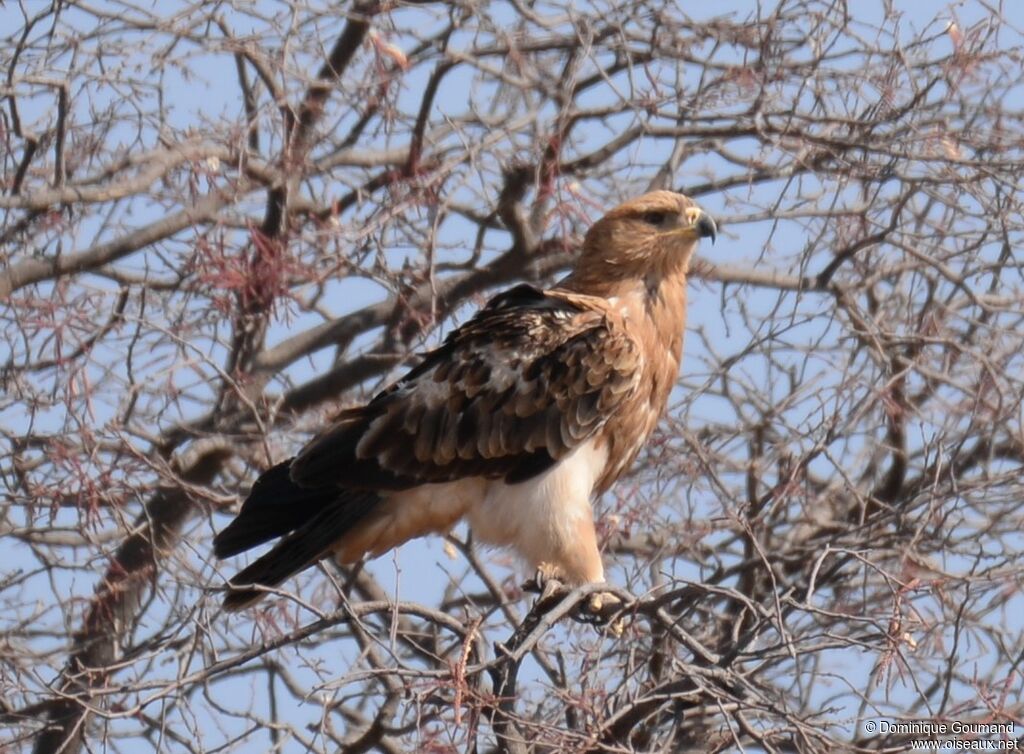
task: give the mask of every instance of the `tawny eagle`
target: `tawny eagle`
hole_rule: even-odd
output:
[[[629,468],[663,413],[680,364],[686,315],[686,275],[699,238],[716,236],[715,222],[684,194],[656,190],[616,207],[590,228],[572,272],[549,291],[522,284],[500,294],[400,379],[361,407],[349,409],[295,457],[270,468],[256,482],[236,518],[215,538],[215,554],[223,559],[280,537],[274,547],[232,578],[224,605],[235,610],[258,600],[265,591],[328,556],[344,564],[379,555],[417,536],[446,532],[464,517],[479,541],[512,548],[543,576],[572,586],[605,580],[590,502]]]

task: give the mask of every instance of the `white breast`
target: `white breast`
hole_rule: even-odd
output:
[[[497,545],[512,546],[532,566],[551,561],[559,553],[570,549],[579,538],[581,527],[592,529],[593,514],[590,499],[595,485],[606,465],[607,449],[592,439],[577,448],[547,471],[521,483],[511,485],[499,480],[491,481],[482,500],[469,508],[468,519],[475,535],[485,542]]]

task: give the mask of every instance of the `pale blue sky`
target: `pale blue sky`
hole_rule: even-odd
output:
[[[747,289],[722,293],[721,286],[698,282],[692,286],[690,333],[683,371],[686,387],[700,387],[707,353],[703,342],[692,333],[703,331],[718,353],[740,352],[755,334],[738,325],[736,294],[745,308],[767,322],[781,297],[776,292]],[[440,538],[411,543],[369,565],[375,575],[397,598],[436,604],[448,582],[447,572],[458,576],[466,564],[445,554]],[[806,242],[797,223],[724,223],[717,245],[700,253],[720,263],[764,265],[787,272]],[[200,67],[202,78],[171,85],[173,120],[183,126],[215,123],[222,114],[234,119],[241,110],[234,67],[228,56],[209,55]],[[907,0],[893,4],[903,12],[901,36],[930,26],[938,35],[952,18],[965,29],[984,19],[984,5],[972,2],[948,3]],[[209,554],[210,520],[201,517],[192,523],[182,557],[194,567],[198,586],[216,585],[234,570],[238,561],[219,566],[212,562]],[[328,304],[336,317],[377,301],[386,293],[382,286],[364,279],[333,282]],[[757,189],[742,188],[725,195],[701,197],[702,204],[714,215],[725,218],[743,215],[758,198]],[[838,680],[865,689],[872,664],[856,651],[844,650],[829,656]],[[247,707],[249,695],[261,700],[267,692],[262,677],[217,685],[222,703]],[[40,573],[42,594],[65,590],[86,599],[97,583],[91,574],[61,575],[55,585]],[[288,368],[286,376],[300,383],[329,368],[334,354],[328,348]],[[729,420],[720,401],[710,395],[694,399],[687,409],[695,421]],[[316,321],[315,316],[295,316],[284,310],[269,332],[271,344]],[[726,168],[719,160],[687,162],[676,181],[679,188],[701,182],[704,170],[716,173]],[[340,667],[355,658],[355,648],[325,647],[321,656],[327,678],[341,674]],[[52,115],[52,99],[43,95],[20,102],[24,120],[45,123]],[[749,13],[754,3],[720,2],[691,9],[696,18]],[[881,3],[852,3],[850,9],[865,37],[881,17]],[[470,243],[467,224],[454,219],[443,229],[442,240],[456,246]],[[813,341],[822,325],[815,320],[793,323],[787,337],[801,341]],[[658,163],[670,145],[645,142],[635,155],[638,163]],[[459,112],[466,104],[447,87],[434,107],[439,115]],[[96,404],[94,422],[101,423],[115,412],[122,397],[114,392]],[[4,542],[10,568],[35,563],[23,546]],[[69,420],[57,409],[37,414],[37,427],[59,430]],[[20,10],[10,1],[0,8],[0,29],[21,26]],[[1024,3],[1011,2],[1003,9],[1019,35],[1024,26]],[[622,186],[642,188],[649,174],[639,169],[621,175]],[[86,246],[100,229],[93,223],[84,223],[74,233],[76,242]],[[831,302],[809,295],[800,310],[806,314],[824,310]],[[700,569],[681,561],[672,577],[699,580]],[[697,498],[686,502],[712,516],[717,502],[693,492]],[[137,255],[128,262],[159,271],[164,262],[147,255]],[[417,102],[421,83],[410,77],[399,96]],[[0,413],[0,419],[10,427],[24,420],[16,405]],[[164,609],[158,606],[142,623],[140,634],[162,622]],[[314,722],[321,712],[314,700],[293,712]],[[737,374],[757,381],[760,363],[740,363]],[[231,622],[231,630],[247,634],[252,626],[237,617],[220,616],[217,620]],[[161,16],[185,6],[180,3],[153,2],[152,11]],[[116,91],[97,91],[94,107],[124,94]],[[57,524],[76,525],[75,512],[67,509],[57,517]],[[422,347],[436,343],[450,327],[450,323],[429,335]],[[306,595],[321,582],[321,575],[302,580]],[[982,664],[994,658],[968,651],[964,659]],[[209,726],[238,730],[235,723],[209,719]],[[890,700],[897,709],[901,693],[914,693],[897,685]],[[323,29],[323,45],[330,45],[337,28]],[[283,439],[278,448],[283,455],[299,438]],[[214,354],[219,347],[210,342],[192,345]],[[257,195],[249,206],[258,217],[262,197]],[[822,384],[827,387],[829,365],[821,362]],[[391,248],[396,258],[418,250]],[[41,672],[40,685],[52,679],[52,671]],[[7,344],[0,345],[0,362],[8,358]],[[538,678],[531,668],[525,668],[524,679]],[[113,287],[109,281],[93,279],[90,284]],[[222,527],[228,518],[217,515],[213,524]],[[852,717],[855,711],[847,706],[838,715]],[[169,415],[168,421],[189,417],[187,406],[180,417]],[[1024,93],[1018,92],[1020,100],[1007,105],[1024,106]],[[144,222],[147,215],[138,213],[131,222]],[[467,178],[466,197],[476,189]],[[117,8],[116,4],[97,0],[96,5]],[[571,628],[577,637],[590,629]],[[174,667],[153,670],[173,675]],[[622,575],[612,568],[611,578],[618,581]],[[496,234],[492,246],[500,249],[501,241]],[[285,751],[300,751],[298,745],[285,747]],[[946,563],[951,570],[965,564]],[[539,684],[531,693],[545,693]],[[799,419],[814,423],[814,415]],[[32,13],[33,0],[24,4]],[[172,68],[163,75],[176,77]],[[124,133],[126,145],[133,135]],[[372,332],[362,342],[371,343]]]

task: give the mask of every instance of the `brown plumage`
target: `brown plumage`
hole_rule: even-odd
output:
[[[345,564],[382,553],[416,536],[448,530],[464,516],[482,541],[513,547],[531,565],[572,585],[604,580],[589,503],[629,468],[663,411],[681,359],[686,307],[686,273],[699,237],[715,236],[715,224],[684,195],[658,190],[618,206],[590,228],[574,271],[550,291],[521,285],[497,296],[405,376],[362,407],[349,410],[294,458],[267,470],[255,484],[236,519],[215,538],[215,554],[221,559],[282,536],[272,549],[233,578],[224,605],[235,610],[257,600],[263,593],[251,586],[274,586],[329,554]]]

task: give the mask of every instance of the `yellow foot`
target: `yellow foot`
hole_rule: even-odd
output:
[[[594,614],[601,614],[610,610],[618,610],[623,603],[617,596],[609,592],[596,592],[590,595],[587,604],[587,609]]]
[[[575,606],[570,614],[572,620],[603,628],[616,637],[621,637],[625,629],[625,619],[620,616],[623,606],[623,600],[611,592],[595,591]],[[553,599],[563,597],[569,593],[571,586],[563,583],[561,570],[542,562],[537,568],[532,578],[526,581],[522,586],[525,592],[534,593],[539,595],[535,604],[540,605]]]
[[[621,637],[625,629],[625,621],[621,616],[615,617],[621,610],[623,605],[622,600],[614,594],[609,592],[595,592],[583,603],[579,607],[575,616],[577,621],[604,627],[616,637]]]

